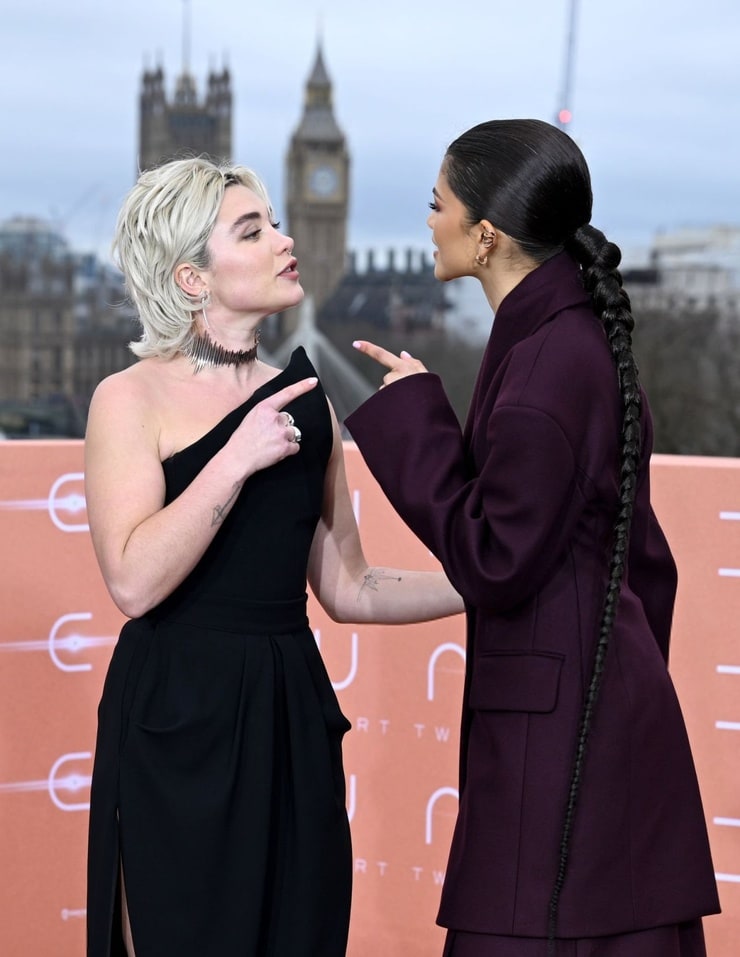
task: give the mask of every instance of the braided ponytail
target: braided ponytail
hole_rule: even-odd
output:
[[[608,579],[592,672],[581,714],[577,742],[559,851],[558,869],[549,905],[548,922],[548,952],[554,954],[558,907],[567,867],[576,808],[590,731],[601,685],[607,652],[616,615],[627,556],[641,447],[641,396],[637,368],[631,347],[634,322],[630,309],[630,302],[617,267],[621,260],[620,249],[591,225],[579,227],[565,245],[566,250],[582,265],[584,285],[592,299],[596,313],[601,318],[616,366],[623,408],[620,461],[619,506],[613,530]]]

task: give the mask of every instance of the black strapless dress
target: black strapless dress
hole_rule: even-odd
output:
[[[324,475],[333,440],[326,398],[319,386],[289,406],[304,435],[299,453],[251,477],[197,568],[168,599],[146,616],[125,623],[113,654],[101,700],[91,800],[88,876],[88,956],[123,955],[120,924],[119,861],[123,866],[136,957],[343,957],[346,949],[351,887],[351,855],[341,751],[342,736],[350,726],[341,712],[306,617],[306,573],[308,554],[322,506]],[[303,349],[297,349],[286,369],[197,441],[164,463],[168,502],[177,497],[223,444],[253,405],[288,384],[315,373]]]

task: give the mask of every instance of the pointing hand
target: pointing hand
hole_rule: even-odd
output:
[[[405,349],[398,356],[391,352],[379,346],[367,341],[358,340],[353,342],[354,348],[378,362],[389,370],[383,378],[383,384],[385,385],[410,375],[426,372],[427,370],[421,361],[412,357]]]

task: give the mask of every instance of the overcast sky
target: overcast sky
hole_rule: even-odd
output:
[[[570,0],[482,0],[476,4],[435,0],[319,0],[262,0],[190,0],[190,67],[202,92],[209,67],[230,66],[234,91],[233,158],[260,172],[282,216],[284,166],[288,140],[300,118],[305,85],[321,34],[326,66],[333,82],[335,114],[348,140],[352,161],[349,243],[353,249],[430,248],[424,219],[446,143],[471,125],[490,118],[525,116],[553,120],[563,83]],[[594,223],[628,251],[645,246],[658,231],[723,223],[740,226],[740,3],[735,0],[580,0],[573,63],[571,132],[584,151],[592,171],[595,197]],[[162,64],[170,93],[183,64],[183,0],[74,0],[7,0],[2,13],[0,71],[1,146],[0,220],[27,214],[52,220],[77,249],[107,252],[118,206],[134,180],[138,132],[137,106],[142,68]]]

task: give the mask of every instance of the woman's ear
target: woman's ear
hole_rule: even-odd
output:
[[[174,277],[177,284],[188,297],[196,300],[202,297],[206,291],[204,282],[199,272],[189,263],[180,263],[175,270]]]
[[[480,233],[479,242],[487,252],[491,252],[497,241],[497,234],[493,225],[487,220],[481,220],[478,226]]]
[[[476,244],[476,248],[475,263],[480,266],[485,266],[488,261],[488,257],[494,249],[497,241],[497,236],[496,231],[491,223],[487,220],[481,220],[473,229],[473,234]]]

